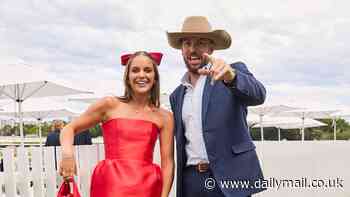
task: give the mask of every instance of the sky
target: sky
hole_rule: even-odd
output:
[[[43,70],[47,73],[71,82],[83,89],[94,91],[99,95],[121,95],[123,91],[122,79],[124,70],[120,63],[120,55],[138,50],[159,51],[164,53],[163,61],[159,68],[161,77],[161,92],[170,93],[179,83],[182,76],[186,71],[180,51],[171,48],[167,43],[166,32],[180,31],[185,16],[200,15],[208,17],[213,29],[224,29],[232,36],[232,45],[228,50],[215,51],[214,56],[223,59],[228,63],[243,61],[258,80],[266,86],[267,92],[266,105],[284,104],[299,107],[322,109],[350,109],[350,37],[350,11],[349,13],[350,1],[342,0],[284,0],[246,1],[240,0],[212,1],[208,0],[196,1],[181,0],[175,1],[136,1],[100,0],[90,1],[76,0],[72,1],[56,0],[2,0],[0,4],[0,72],[10,65],[19,63]],[[28,73],[16,73],[16,75],[25,75]]]

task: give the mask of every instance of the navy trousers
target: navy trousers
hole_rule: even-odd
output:
[[[225,197],[224,195],[217,184],[213,184],[214,177],[210,169],[206,172],[198,172],[195,168],[194,166],[189,166],[184,169],[183,180],[183,197]]]

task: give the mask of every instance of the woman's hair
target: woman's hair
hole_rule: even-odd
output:
[[[123,102],[128,102],[132,99],[133,95],[133,91],[129,82],[129,77],[130,69],[132,62],[135,57],[140,56],[140,55],[145,56],[152,60],[153,69],[155,74],[155,80],[153,85],[150,91],[150,96],[149,100],[152,105],[158,108],[160,105],[160,87],[158,67],[156,63],[153,59],[147,52],[143,51],[138,51],[133,54],[130,58],[126,66],[124,74],[124,84],[125,88],[124,95],[118,98]]]
[[[52,128],[53,132],[55,130],[61,130],[64,126],[64,121],[60,120],[54,120],[52,124]]]

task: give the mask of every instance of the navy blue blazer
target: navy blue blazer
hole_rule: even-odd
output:
[[[208,157],[210,163],[210,167],[217,182],[216,184],[222,191],[226,197],[241,196],[247,196],[263,190],[257,182],[258,187],[254,187],[254,182],[263,179],[263,176],[259,161],[249,131],[246,119],[247,115],[247,106],[261,105],[265,100],[266,91],[263,85],[251,74],[243,62],[238,62],[230,65],[236,70],[236,77],[232,87],[227,86],[221,81],[217,81],[214,85],[210,85],[210,78],[208,77],[205,84],[202,101],[202,120],[203,136]],[[175,135],[177,155],[177,197],[182,197],[182,174],[187,161],[185,149],[186,141],[184,134],[184,127],[182,119],[182,109],[185,90],[185,86],[179,85],[170,96],[170,101],[175,121]],[[220,181],[238,181],[250,181],[250,186],[247,188],[241,187],[236,189],[220,187]]]

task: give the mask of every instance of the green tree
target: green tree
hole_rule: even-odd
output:
[[[102,136],[102,130],[99,124],[96,124],[95,126],[89,129],[92,137],[95,137]]]

